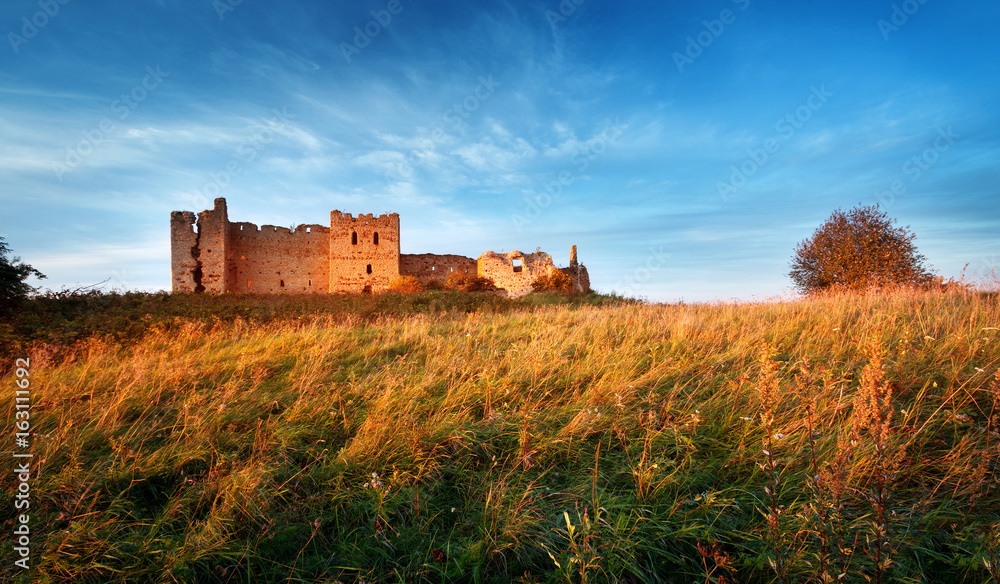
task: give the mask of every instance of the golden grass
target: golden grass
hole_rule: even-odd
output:
[[[536,580],[607,581],[825,581],[843,574],[886,582],[934,578],[998,582],[997,529],[1000,436],[1000,308],[996,297],[970,292],[904,292],[881,296],[838,295],[784,303],[689,305],[540,306],[503,312],[427,313],[370,319],[326,315],[258,324],[189,322],[179,327],[154,326],[135,344],[86,340],[69,361],[54,362],[43,344],[30,353],[34,407],[33,581],[157,582]],[[11,525],[14,498],[7,495],[0,516]],[[28,581],[8,564],[0,568],[4,579]],[[4,408],[8,427],[13,424],[13,401]],[[13,374],[1,381],[12,396]]]

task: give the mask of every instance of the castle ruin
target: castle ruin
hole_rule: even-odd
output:
[[[353,216],[336,210],[331,212],[329,227],[317,224],[299,225],[293,230],[281,227],[229,221],[225,198],[216,198],[213,209],[200,212],[176,211],[171,213],[171,272],[173,292],[323,293],[340,292],[374,292],[387,289],[399,275],[414,276],[426,281],[433,279],[443,280],[453,273],[490,278],[511,297],[531,293],[533,280],[556,269],[549,254],[542,252],[527,254],[516,251],[505,253],[485,252],[477,259],[457,255],[400,254],[399,214]],[[574,291],[587,291],[590,287],[588,271],[576,259],[576,246],[572,246],[569,267],[560,269],[572,278]]]

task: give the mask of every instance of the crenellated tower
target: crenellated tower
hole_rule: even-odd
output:
[[[356,217],[333,210],[331,216],[329,238],[329,292],[371,292],[386,289],[399,274],[400,257],[399,217],[396,213],[374,216],[370,213]]]

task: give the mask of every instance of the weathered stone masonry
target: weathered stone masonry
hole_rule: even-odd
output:
[[[334,292],[372,292],[386,289],[398,275],[408,275],[425,279],[444,279],[453,272],[489,277],[512,297],[528,293],[535,278],[555,269],[550,255],[542,252],[526,254],[516,251],[505,254],[486,252],[477,260],[459,255],[401,254],[398,214],[352,216],[336,211],[331,212],[330,225],[300,225],[293,230],[269,225],[258,227],[250,222],[229,223],[225,198],[217,198],[213,209],[200,212],[172,212],[171,220],[172,290],[176,292],[325,293]],[[589,277],[585,267],[577,263],[574,245],[571,250],[570,267],[561,269],[573,278],[575,290],[589,290]]]

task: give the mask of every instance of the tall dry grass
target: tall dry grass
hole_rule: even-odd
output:
[[[995,295],[909,292],[886,296],[831,296],[787,303],[688,305],[539,306],[502,312],[430,313],[383,317],[321,316],[263,323],[189,321],[182,326],[153,326],[133,345],[87,339],[67,362],[50,359],[44,344],[31,352],[37,472],[32,500],[35,565],[29,577],[3,564],[0,576],[9,581],[91,582],[554,581],[607,582],[998,581],[1000,416],[1000,309]],[[13,521],[12,477],[4,473],[0,520]],[[8,427],[14,415],[12,401],[4,409]],[[1,382],[12,396],[13,376]]]

